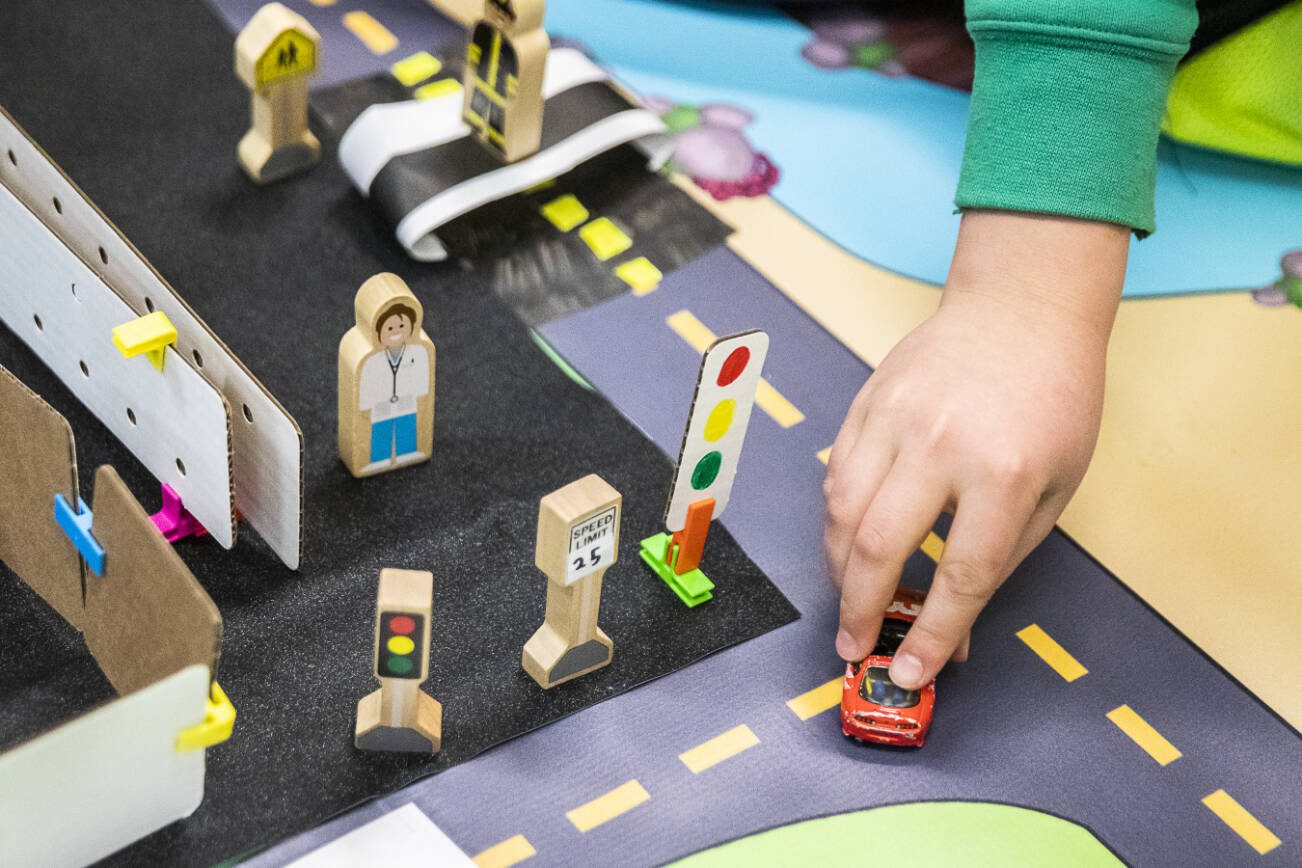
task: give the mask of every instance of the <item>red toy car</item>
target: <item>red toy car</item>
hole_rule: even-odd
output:
[[[919,690],[906,690],[891,682],[888,672],[893,656],[909,628],[920,612],[925,595],[916,590],[900,587],[887,611],[877,642],[870,656],[859,662],[848,664],[843,684],[841,715],[843,734],[859,741],[889,745],[918,747],[923,744],[930,724],[934,705],[934,680]]]

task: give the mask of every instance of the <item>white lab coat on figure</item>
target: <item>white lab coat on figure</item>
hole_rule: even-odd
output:
[[[370,411],[372,424],[417,412],[417,400],[429,392],[429,359],[427,349],[419,343],[413,341],[404,345],[395,367],[388,349],[372,354],[362,365],[359,381],[359,409]]]

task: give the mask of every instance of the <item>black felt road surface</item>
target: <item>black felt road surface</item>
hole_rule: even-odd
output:
[[[704,565],[718,585],[714,602],[689,611],[637,561],[638,538],[659,530],[671,463],[598,396],[575,386],[543,358],[520,323],[472,268],[410,263],[335,165],[331,141],[321,165],[305,176],[259,191],[238,171],[233,150],[247,123],[248,95],[232,74],[232,38],[198,0],[129,0],[92,4],[61,0],[6,0],[0,35],[0,101],[44,146],[295,415],[306,440],[306,551],[301,572],[289,572],[245,525],[231,553],[208,541],[187,540],[177,547],[219,606],[227,622],[219,679],[240,712],[233,741],[209,752],[206,801],[195,815],[144,840],[115,857],[130,864],[208,864],[270,843],[366,799],[474,756],[492,745],[793,619],[797,613],[719,527],[715,529]],[[438,348],[435,454],[432,463],[365,481],[352,480],[335,455],[336,347],[351,320],[352,294],[369,275],[387,269],[402,274],[425,303],[428,329]],[[617,645],[611,667],[546,693],[519,670],[520,647],[542,619],[545,581],[532,565],[538,498],[589,472],[598,472],[625,495],[621,561],[607,576],[601,621]],[[377,686],[369,674],[375,585],[381,566],[431,569],[436,577],[430,692],[444,703],[444,751],[433,760],[364,754],[350,746],[356,702]],[[0,745],[11,745],[108,698],[111,692],[71,632],[6,570],[0,576]],[[96,464],[113,462],[148,510],[158,507],[157,484],[11,333],[0,327],[0,360],[68,416],[77,437],[84,497]]]

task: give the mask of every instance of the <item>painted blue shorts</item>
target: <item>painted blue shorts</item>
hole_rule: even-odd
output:
[[[417,414],[413,413],[377,422],[372,424],[370,462],[383,461],[395,456],[400,456],[417,451]]]

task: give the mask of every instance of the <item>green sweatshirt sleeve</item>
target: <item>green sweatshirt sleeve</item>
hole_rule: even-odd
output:
[[[1194,0],[966,0],[968,27],[976,46],[976,67],[965,153],[956,198],[959,209],[986,208],[1058,214],[1128,225],[1141,237],[1153,231],[1156,145],[1167,94],[1177,63],[1186,52],[1198,21]]]

